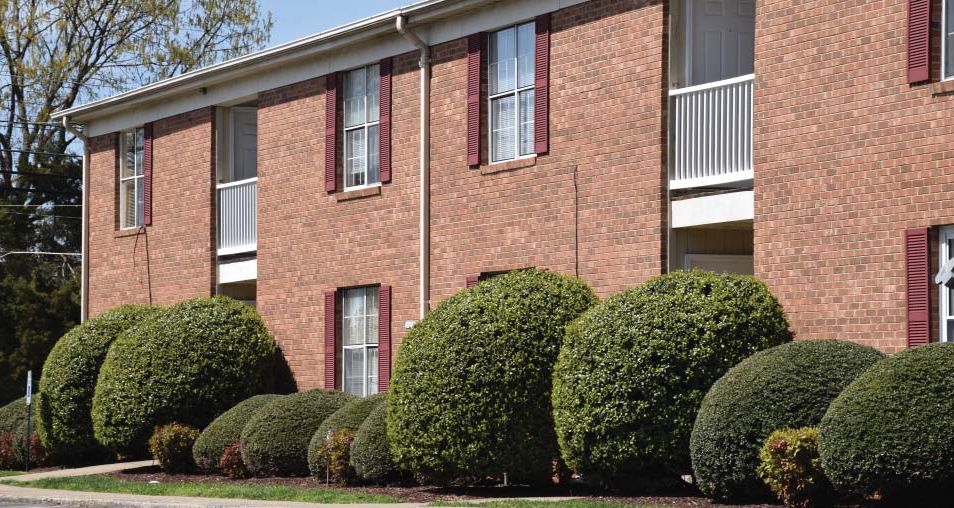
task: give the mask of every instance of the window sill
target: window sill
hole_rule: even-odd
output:
[[[148,226],[140,226],[140,227],[121,229],[114,230],[114,238],[119,238],[138,236],[141,232],[145,232],[145,228]]]
[[[480,171],[482,175],[487,175],[535,166],[537,159],[535,155],[514,160],[486,165],[480,167]]]
[[[950,95],[954,93],[954,79],[949,79],[949,80],[931,83],[930,87],[932,96]]]
[[[346,191],[334,194],[337,202],[340,202],[380,195],[381,193],[381,185],[376,185],[376,186]]]

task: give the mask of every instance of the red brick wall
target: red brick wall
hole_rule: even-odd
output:
[[[905,229],[954,223],[951,204],[954,119],[951,94],[935,95],[931,84],[910,86],[906,82],[906,1],[879,2],[822,0],[798,3],[771,0],[758,3],[756,36],[755,147],[755,273],[767,281],[784,306],[799,339],[832,338],[849,339],[893,352],[905,346],[905,322],[903,238]],[[940,21],[940,4],[936,1],[934,19]]]
[[[120,231],[117,211],[118,193],[118,172],[115,155],[116,134],[104,135],[90,139],[89,218],[89,316],[94,316],[110,308],[127,303],[151,303],[166,305],[195,296],[208,296],[214,292],[213,196],[212,125],[210,109],[202,109],[154,122],[153,154],[153,224],[142,229]]]

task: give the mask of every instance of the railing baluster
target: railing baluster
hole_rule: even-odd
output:
[[[248,180],[220,185],[218,189],[218,248],[220,253],[235,253],[255,250],[257,243],[257,178]]]

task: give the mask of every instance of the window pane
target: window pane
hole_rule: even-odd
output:
[[[345,173],[345,186],[348,187],[360,186],[366,184],[365,175],[366,152],[365,139],[365,129],[358,129],[346,132],[345,146],[346,148]]]
[[[378,347],[367,348],[368,355],[367,371],[368,373],[368,386],[367,395],[378,393]]]
[[[360,68],[345,74],[344,86],[345,90],[344,108],[345,118],[345,127],[350,127],[363,124],[366,120],[366,107],[365,103],[366,99],[366,68]]]
[[[378,287],[369,287],[367,290],[367,302],[366,306],[367,310],[366,330],[367,344],[378,344]]]
[[[144,177],[135,179],[136,185],[136,201],[135,222],[135,226],[143,225],[144,212]]]
[[[365,368],[364,348],[356,348],[352,349],[345,349],[343,353],[343,388],[345,392],[360,396],[364,396],[364,366]]]
[[[491,115],[492,121],[491,125],[492,135],[492,160],[497,161],[515,158],[515,109],[514,107],[515,97],[511,95],[492,100],[491,111]]]
[[[515,59],[516,55],[515,40],[515,29],[511,28],[491,34],[490,39],[490,60],[489,77],[490,93],[495,94],[515,89]]]
[[[379,129],[378,125],[369,126],[367,131],[368,139],[368,147],[367,158],[368,162],[367,175],[367,184],[379,183]]]
[[[534,143],[535,139],[534,132],[534,91],[533,89],[520,93],[520,155],[528,155],[534,153]]]
[[[365,297],[363,288],[346,291],[343,298],[342,325],[342,338],[344,346],[357,345],[363,345],[365,342],[365,315],[366,311],[365,306]]]
[[[143,175],[143,158],[144,142],[143,129],[136,129],[135,134],[135,175]]]
[[[517,47],[518,87],[530,86],[534,84],[534,61],[535,39],[535,23],[528,23],[517,27]]]
[[[945,0],[945,21],[943,42],[945,46],[944,51],[945,56],[944,69],[945,78],[954,76],[954,4],[949,0]]]
[[[136,180],[128,180],[121,183],[120,190],[121,216],[121,223],[123,228],[135,227],[137,225],[135,221],[136,213],[136,196],[135,194]]]
[[[379,65],[368,66],[367,75],[367,86],[368,122],[375,122],[379,120],[379,81],[380,75]]]
[[[131,132],[128,132],[123,134],[123,148],[125,153],[125,157],[122,165],[121,176],[124,178],[135,176],[135,133]]]

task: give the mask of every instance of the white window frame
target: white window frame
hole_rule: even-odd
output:
[[[120,155],[118,180],[119,186],[120,229],[126,230],[140,228],[144,223],[144,204],[143,196],[138,195],[140,186],[135,183],[139,180],[145,181],[144,167],[135,167],[137,161],[140,166],[144,163],[142,152],[137,158],[136,153],[135,139],[140,136],[145,144],[143,128],[139,127],[134,129],[120,133]],[[135,215],[130,225],[128,221],[127,212],[125,205],[127,196],[126,182],[133,182],[133,199],[136,204]],[[132,170],[132,176],[124,177],[128,162],[128,152],[132,147],[134,166]],[[127,138],[131,134],[134,140],[131,148]]]
[[[380,186],[380,160],[378,160],[378,173],[374,182],[369,183],[368,165],[372,155],[377,156],[377,153],[372,154],[369,132],[374,127],[378,127],[378,147],[380,143],[380,97],[379,93],[380,83],[374,93],[378,102],[377,108],[378,114],[377,119],[368,122],[368,113],[370,109],[367,99],[371,88],[367,87],[372,71],[380,81],[380,68],[379,63],[345,71],[342,83],[342,136],[344,147],[343,172],[343,189],[347,191]],[[362,69],[365,73],[365,91],[364,100],[365,122],[348,127],[347,122],[347,107],[349,75]],[[349,161],[352,157],[351,148],[348,138],[348,134],[363,129],[365,142],[364,167],[364,184],[358,185],[349,185],[349,176],[348,169]]]
[[[520,154],[521,138],[520,122],[521,118],[520,109],[520,95],[528,91],[535,91],[534,82],[535,78],[530,80],[530,84],[523,87],[519,87],[519,58],[520,54],[519,39],[519,27],[527,25],[535,26],[535,21],[515,24],[490,33],[487,42],[487,65],[488,91],[491,90],[490,82],[494,77],[491,72],[493,39],[498,33],[508,30],[514,30],[514,89],[494,94],[488,93],[487,105],[488,117],[487,131],[489,148],[488,159],[491,164],[503,163],[526,158],[535,157],[536,153],[532,152],[525,154]],[[515,121],[514,130],[514,149],[512,157],[494,160],[495,148],[493,131],[494,119],[493,102],[497,99],[502,98],[513,95],[515,112],[514,117]],[[535,68],[535,51],[530,51],[533,58],[530,68]],[[532,134],[536,129],[531,129]]]
[[[939,285],[938,311],[939,325],[939,340],[942,342],[948,342],[949,333],[954,333],[954,314],[950,313],[951,307],[951,299],[954,290],[942,285]],[[951,257],[954,253],[954,225],[940,227],[938,238],[938,270],[943,269],[944,265]]]
[[[954,0],[943,0],[942,7],[941,54],[941,80],[945,81],[954,79],[954,68],[948,70],[946,62],[948,51],[954,50],[954,48],[948,48],[948,39],[950,38],[953,46],[954,44],[954,26],[948,26],[948,21],[947,19],[950,9],[954,9],[954,5],[950,5]]]
[[[377,370],[377,362],[373,364],[378,375],[372,377],[369,372],[371,367],[370,356],[371,349],[376,352],[375,359],[379,358],[379,345],[378,326],[371,327],[371,331],[374,335],[373,343],[368,336],[368,326],[363,327],[366,334],[362,344],[347,345],[346,335],[350,328],[346,326],[348,318],[363,318],[366,322],[373,317],[376,322],[380,316],[379,301],[379,286],[365,286],[341,290],[341,318],[342,324],[341,328],[342,360],[342,391],[348,391],[349,362],[346,361],[346,351],[353,350],[363,350],[364,365],[364,371],[361,376],[363,381],[362,393],[353,393],[354,395],[363,396],[373,395],[378,392],[378,381],[380,374]],[[361,291],[365,300],[365,314],[352,316],[347,315],[349,294],[354,294]],[[369,311],[372,301],[376,310],[373,315]]]

